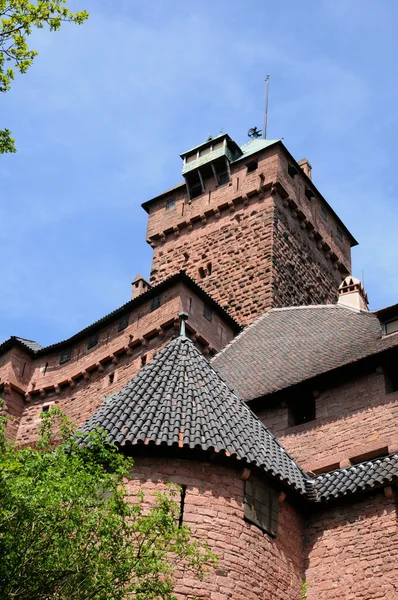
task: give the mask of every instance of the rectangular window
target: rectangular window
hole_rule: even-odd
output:
[[[160,296],[154,296],[156,297],[152,298],[150,306],[150,312],[151,312],[159,308],[160,304]]]
[[[88,339],[87,348],[88,350],[94,347],[98,344],[98,334],[95,334]]]
[[[298,394],[288,406],[288,422],[289,426],[300,425],[315,420],[316,416],[316,402],[311,391],[310,393]]]
[[[279,511],[278,494],[275,490],[264,481],[251,473],[250,478],[245,481],[244,500],[244,516],[245,520],[255,525],[265,532],[274,537],[277,535],[278,527],[278,515]]]
[[[387,335],[393,333],[398,332],[398,319],[395,319],[385,323],[385,335]]]
[[[201,195],[203,190],[201,185],[200,183],[192,186],[190,190],[190,195],[191,199],[195,198]]]
[[[250,161],[247,165],[247,173],[249,173],[255,171],[258,167],[258,160],[252,160],[254,161]]]
[[[204,310],[203,314],[204,316],[208,321],[212,321],[212,310],[209,306],[205,304],[204,306]]]
[[[322,205],[320,210],[321,218],[325,221],[327,221],[327,212],[326,210]]]
[[[125,314],[120,320],[118,324],[118,330],[119,332],[126,328],[128,326],[129,320],[129,314]]]
[[[343,241],[343,233],[341,229],[337,227],[336,230],[337,238],[341,241]]]
[[[176,203],[176,199],[175,198],[171,198],[167,200],[166,201],[166,210],[169,210],[175,207]]]
[[[227,172],[219,174],[218,178],[219,182],[219,185],[223,185],[229,183],[229,174]]]
[[[59,363],[62,364],[68,362],[71,358],[71,349],[69,348],[65,350],[61,353],[61,354]]]

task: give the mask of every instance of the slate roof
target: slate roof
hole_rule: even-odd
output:
[[[215,452],[241,461],[245,464],[258,467],[268,474],[275,477],[296,489],[305,495],[307,475],[248,407],[232,392],[190,340],[180,336],[171,342],[121,390],[105,402],[95,415],[86,422],[81,430],[88,431],[98,426],[107,431],[109,441],[121,446],[141,444],[195,449],[207,452]]]
[[[336,305],[321,305],[317,306],[304,306],[270,310],[255,321],[213,358],[212,363],[215,368],[226,380],[231,388],[245,401],[255,399],[289,387],[327,372],[398,345],[398,335],[383,336],[382,328],[376,313],[362,312]]]
[[[316,500],[322,502],[346,496],[378,486],[383,486],[394,483],[398,481],[398,454],[393,454],[388,456],[364,462],[360,464],[317,476],[311,480],[314,490]]]
[[[36,342],[32,340],[27,340],[27,339],[15,336],[12,336],[0,344],[0,354],[7,351],[16,345],[21,347],[30,354],[34,355],[42,349],[42,346]]]

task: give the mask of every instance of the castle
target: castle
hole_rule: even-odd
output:
[[[181,154],[183,182],[142,205],[148,214],[147,241],[154,250],[149,282],[138,274],[132,285],[132,297],[127,303],[69,339],[45,348],[35,342],[12,336],[0,346],[0,395],[6,400],[3,409],[9,416],[7,435],[21,445],[35,444],[41,414],[55,404],[86,430],[100,424],[121,450],[136,459],[129,489],[158,490],[171,480],[181,485],[181,518],[219,555],[219,567],[200,584],[181,572],[176,582],[176,594],[180,599],[197,598],[216,600],[369,600],[398,598],[397,484],[398,480],[398,305],[370,313],[365,289],[351,274],[351,250],[355,239],[313,183],[309,160],[296,161],[280,140],[254,139],[240,147],[226,134],[221,134]]]

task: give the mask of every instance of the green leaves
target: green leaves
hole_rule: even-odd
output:
[[[170,485],[165,493],[156,494],[149,510],[142,492],[130,497],[125,486],[134,463],[121,454],[115,446],[108,444],[102,431],[98,430],[83,436],[84,443],[78,443],[74,428],[57,408],[44,414],[38,447],[21,449],[5,441],[4,434],[5,417],[0,417],[0,597],[4,600],[119,600],[133,596],[137,600],[172,599],[174,567],[181,563],[201,578],[216,559],[207,546],[191,540],[191,530],[178,524],[180,489]]]
[[[37,52],[28,47],[27,38],[32,32],[33,28],[42,28],[46,26],[52,31],[57,31],[65,21],[80,25],[89,17],[87,11],[72,13],[66,6],[67,0],[38,0],[34,3],[27,0],[0,0],[0,92],[8,92],[16,72],[25,73],[32,64]],[[11,139],[9,130],[0,131],[0,153],[15,152],[14,140]]]

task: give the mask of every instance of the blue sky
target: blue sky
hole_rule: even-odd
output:
[[[271,73],[268,138],[281,138],[297,160],[307,156],[312,164],[314,182],[361,244],[353,250],[353,274],[360,277],[363,269],[372,310],[398,302],[397,186],[398,84],[396,68],[398,5],[394,0],[305,0],[190,1],[172,0],[72,0],[71,9],[87,8],[91,18],[82,27],[67,26],[59,33],[35,32],[30,42],[40,53],[27,75],[17,77],[11,91],[0,98],[0,128],[9,127],[17,139],[18,154],[0,156],[0,241],[2,257],[0,308],[0,340],[16,334],[46,345],[64,339],[130,299],[130,283],[138,271],[148,277],[152,252],[145,242],[146,214],[139,205],[182,179],[179,153],[224,129],[239,143],[247,142],[247,129],[262,125],[265,75]]]

